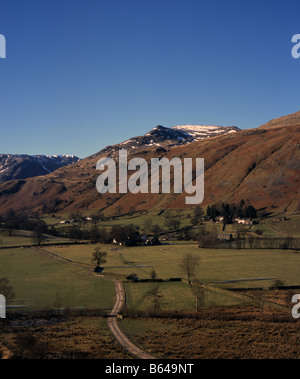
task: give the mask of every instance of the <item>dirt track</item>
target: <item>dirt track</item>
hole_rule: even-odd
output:
[[[123,285],[119,280],[107,278],[101,275],[94,275],[90,270],[87,274],[93,277],[114,281],[115,287],[115,303],[113,308],[108,318],[108,325],[111,332],[115,337],[123,348],[127,350],[132,355],[139,359],[155,359],[155,357],[143,351],[133,344],[119,328],[117,316],[122,310],[124,306],[125,302],[125,295]]]
[[[114,282],[115,286],[115,303],[113,308],[108,318],[108,325],[112,333],[118,341],[122,347],[124,347],[128,352],[134,356],[139,359],[155,359],[155,357],[143,351],[133,344],[125,335],[119,328],[117,316],[122,310],[125,304],[125,295],[122,283],[116,279],[106,277],[102,275],[95,275],[90,267],[87,272],[87,275],[93,278],[98,278],[104,280],[109,280]],[[49,255],[62,262],[81,266],[85,268],[87,267],[87,265],[67,259],[44,249],[40,248],[35,248],[36,251],[43,254]]]

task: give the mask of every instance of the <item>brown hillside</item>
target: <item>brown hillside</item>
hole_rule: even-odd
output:
[[[262,208],[279,211],[289,207],[294,208],[299,201],[300,157],[300,125],[290,125],[285,127],[251,129],[192,143],[187,145],[167,148],[165,152],[154,147],[135,150],[129,154],[129,159],[136,156],[149,160],[153,157],[195,157],[205,158],[205,196],[203,206],[221,201],[232,203],[243,199],[254,205],[257,209]],[[88,211],[101,209],[108,213],[115,213],[116,208],[120,205],[125,213],[132,207],[139,210],[174,208],[185,208],[185,194],[133,194],[129,193],[124,195],[114,194],[100,195],[96,189],[96,179],[100,173],[95,168],[99,158],[108,154],[103,151],[70,166],[62,168],[46,176],[39,177],[23,180],[10,181],[0,186],[0,205],[1,213],[12,207],[17,211],[28,210],[33,211],[40,210],[44,204],[50,204],[56,201],[57,205],[55,211],[62,213],[69,213],[75,210]]]
[[[300,125],[300,111],[295,113],[272,120],[260,126],[260,129],[266,129],[282,127],[294,125]]]

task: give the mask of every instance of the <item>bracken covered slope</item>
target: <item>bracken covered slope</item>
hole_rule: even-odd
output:
[[[288,208],[293,209],[299,205],[300,173],[300,123],[290,122],[285,118],[285,124],[276,128],[264,126],[256,129],[244,130],[203,140],[180,146],[159,147],[155,146],[142,146],[131,150],[126,146],[129,154],[127,158],[140,157],[150,161],[154,157],[201,158],[205,158],[205,194],[202,206],[219,202],[237,203],[242,199],[260,209],[281,211]],[[100,173],[95,169],[98,159],[108,156],[116,158],[121,145],[104,149],[96,154],[71,165],[60,169],[48,175],[24,180],[14,180],[0,185],[0,213],[10,208],[20,211],[34,211],[41,210],[42,206],[55,200],[56,211],[67,214],[76,210],[87,211],[101,210],[113,214],[120,205],[124,213],[130,209],[141,210],[176,208],[186,208],[185,201],[186,194],[110,194],[100,195],[96,189],[96,180]]]

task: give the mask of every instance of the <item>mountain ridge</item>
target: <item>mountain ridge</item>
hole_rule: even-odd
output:
[[[246,203],[250,203],[257,209],[281,212],[287,209],[296,209],[299,205],[300,151],[300,125],[294,124],[276,128],[257,128],[242,130],[184,144],[172,145],[165,141],[164,147],[155,145],[142,145],[137,148],[128,148],[128,160],[137,157],[143,157],[148,163],[154,157],[171,159],[175,157],[186,158],[205,158],[205,187],[204,200],[201,207],[221,202],[238,203],[242,198]],[[3,211],[12,208],[32,212],[41,211],[42,207],[50,201],[56,199],[56,207],[55,212],[66,214],[79,210],[90,212],[101,210],[111,214],[116,214],[117,208],[121,207],[125,213],[131,209],[147,211],[171,208],[178,209],[188,208],[185,204],[185,193],[179,194],[131,194],[110,194],[100,195],[96,189],[96,181],[100,173],[96,169],[97,161],[103,157],[116,157],[119,150],[130,146],[130,142],[107,147],[97,153],[66,167],[61,168],[45,176],[32,178],[24,180],[14,180],[0,185],[0,206]]]
[[[120,147],[124,149],[136,149],[138,150],[142,148],[155,146],[163,148],[170,146],[185,145],[201,139],[202,140],[229,133],[240,131],[238,127],[234,126],[230,127],[222,126],[216,126],[194,125],[198,130],[191,131],[191,125],[183,126],[167,127],[160,125],[158,125],[145,134],[145,135],[133,137],[123,142],[114,145],[110,145],[101,150],[97,154],[102,152],[111,153],[118,151]],[[207,131],[207,128],[215,128],[212,130]]]
[[[80,159],[73,155],[55,155],[51,156],[41,155],[13,154],[0,154],[0,184],[10,180],[19,179],[26,179],[32,177],[46,175],[60,168],[71,164],[78,161]]]

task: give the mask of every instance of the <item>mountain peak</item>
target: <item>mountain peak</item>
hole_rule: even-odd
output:
[[[197,141],[217,136],[236,132],[240,130],[240,129],[234,126],[229,127],[208,125],[190,125],[176,126],[169,128],[159,124],[144,135],[131,138],[119,144],[107,147],[98,153],[110,153],[115,154],[120,148],[127,149],[141,149],[150,148],[155,146],[164,148],[168,146],[172,146],[183,145]]]

